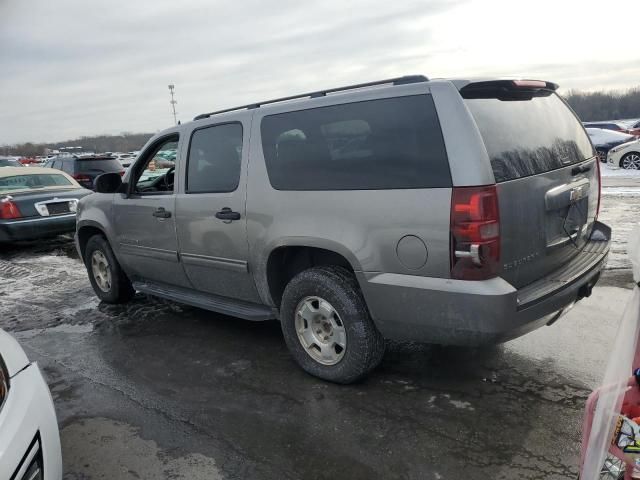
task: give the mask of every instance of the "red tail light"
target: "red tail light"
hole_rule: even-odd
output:
[[[471,280],[481,280],[491,278],[497,275],[499,269],[500,251],[500,237],[498,199],[496,185],[473,187],[455,187],[452,192],[451,215],[451,276],[456,279]]]
[[[22,217],[22,214],[17,206],[12,200],[8,199],[0,200],[0,219],[13,219]]]
[[[79,182],[91,182],[91,177],[81,174],[75,174],[77,175],[73,175],[73,178]]]
[[[513,83],[515,87],[527,88],[545,88],[547,87],[547,83],[545,81],[533,80],[513,80]]]

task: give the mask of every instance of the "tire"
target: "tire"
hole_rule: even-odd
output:
[[[607,151],[605,150],[600,149],[596,149],[598,160],[601,162],[606,163],[607,159]]]
[[[107,240],[101,235],[95,235],[90,237],[86,245],[84,262],[87,269],[90,282],[97,296],[104,302],[114,304],[126,303],[134,296],[135,292],[130,281],[120,266]],[[100,265],[94,270],[94,262]],[[98,275],[96,271],[103,273]],[[104,280],[108,277],[108,281]]]
[[[358,284],[352,273],[342,267],[330,266],[322,266],[305,270],[293,278],[286,287],[283,295],[280,312],[281,326],[286,343],[293,357],[303,370],[312,375],[331,382],[349,384],[362,378],[379,364],[384,354],[385,344],[384,339],[373,323]],[[332,357],[318,358],[328,352]],[[339,343],[344,337],[344,349]],[[322,352],[319,345],[324,345]],[[313,340],[314,344],[304,338]],[[298,312],[305,312],[304,316]]]
[[[634,170],[640,170],[640,152],[629,152],[621,158],[619,166],[623,169]]]

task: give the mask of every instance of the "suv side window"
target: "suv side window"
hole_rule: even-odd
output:
[[[179,137],[177,134],[169,137],[158,143],[149,150],[143,154],[142,163],[136,165],[134,175],[134,192],[150,194],[157,193],[172,193],[174,189],[174,174],[177,156],[177,152]]]
[[[265,116],[261,124],[262,144],[269,178],[272,186],[279,190],[348,190],[434,188],[451,186],[450,170],[440,127],[432,97],[428,95],[415,95],[345,104]]]
[[[73,175],[74,171],[74,160],[63,160],[61,163],[61,169],[66,173],[70,175]]]
[[[187,163],[186,193],[208,193],[231,192],[237,189],[239,182],[241,165],[243,127],[239,122],[201,128],[194,131],[191,138]]]

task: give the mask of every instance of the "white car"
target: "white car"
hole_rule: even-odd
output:
[[[640,139],[622,144],[609,150],[607,157],[607,163],[609,167],[614,169],[621,168],[631,170],[640,170]]]
[[[37,364],[29,361],[24,351],[12,336],[0,329],[0,479],[23,480],[62,480],[62,462],[59,432],[51,394]]]

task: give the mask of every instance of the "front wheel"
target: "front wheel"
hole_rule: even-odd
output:
[[[94,235],[88,241],[86,245],[84,259],[90,281],[96,295],[103,301],[107,303],[125,303],[133,297],[135,292],[128,278],[120,266],[107,240],[101,235]]]
[[[292,279],[285,289],[282,301],[280,315],[284,338],[293,357],[302,368],[310,374],[329,381],[346,384],[351,383],[363,377],[379,364],[384,354],[384,339],[373,323],[355,277],[344,268],[332,266],[322,266],[305,270]]]
[[[640,153],[631,152],[622,157],[620,163],[620,167],[624,169],[633,170],[640,170]]]

